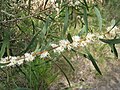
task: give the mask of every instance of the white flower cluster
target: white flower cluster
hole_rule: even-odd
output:
[[[50,54],[47,52],[49,51],[45,51],[41,53],[40,58],[45,58],[49,56]]]
[[[84,47],[85,46],[89,43],[93,44],[92,43],[94,42],[96,35],[94,34],[88,33],[85,40],[81,41],[81,42],[80,46]]]
[[[76,6],[80,5],[80,1],[78,0],[77,0],[74,2],[71,0],[69,2],[69,6]]]
[[[80,47],[80,46],[84,47],[85,46],[89,43],[91,43],[95,40],[94,39],[93,37],[96,35],[89,33],[88,33],[85,40],[80,39],[80,37],[78,36],[73,36],[72,38],[73,42],[71,43],[67,40],[66,39],[62,40],[60,40],[58,45],[56,44],[50,44],[53,49],[54,53],[59,53],[59,54],[65,50],[68,49],[66,50],[71,50],[71,49]],[[50,57],[50,55],[48,51],[41,51],[43,52],[33,53],[34,52],[30,53],[26,53],[22,56],[11,56],[3,58],[1,58],[0,63],[1,64],[7,64],[3,66],[0,67],[8,67],[13,66],[14,67],[16,65],[20,65],[24,63],[25,62],[30,62],[34,60],[36,56],[36,55],[40,55],[40,58],[43,58]]]
[[[107,38],[115,37],[116,36],[116,34],[120,34],[120,29],[116,26],[112,29],[113,26],[109,26],[109,27],[107,27],[107,32],[110,32],[106,34],[106,36]],[[112,30],[111,29],[112,29]]]
[[[14,56],[11,56],[3,58],[1,58],[0,63],[3,64],[7,64],[3,66],[0,67],[8,67],[13,66],[14,67],[16,65],[20,65],[24,63],[24,62],[28,62],[33,61],[35,57],[31,54],[33,53],[26,53],[22,56],[16,56],[18,57]]]
[[[89,43],[92,43],[94,40],[95,35],[90,33],[88,33],[85,40],[83,40],[78,36],[73,36],[72,38],[73,42],[71,43],[67,40],[63,39],[65,40],[61,40],[60,39],[59,44],[51,44],[51,46],[53,49],[54,53],[56,53],[56,52],[60,54],[60,53],[64,51],[65,49],[70,50],[74,48],[80,47],[80,46],[84,47],[85,46]]]
[[[1,69],[3,67],[12,67],[10,66],[14,67],[16,65],[20,65],[24,63],[25,62],[30,62],[34,60],[36,56],[35,53],[31,52],[33,53],[26,53],[22,56],[11,56],[3,58],[1,58],[0,63],[0,64],[4,64],[1,66],[0,65]],[[45,51],[40,53],[40,58],[45,58],[49,56],[49,55],[48,51]]]
[[[58,45],[56,44],[51,44],[52,48],[55,48],[53,50],[56,54],[56,52],[60,54],[62,52],[66,49],[70,50],[75,47],[78,47],[79,46],[80,38],[79,36],[73,36],[72,38],[73,42],[71,43],[67,40],[63,39],[65,40],[60,40]]]

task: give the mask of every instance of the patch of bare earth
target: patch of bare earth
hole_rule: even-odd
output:
[[[86,58],[82,58],[78,56],[77,58],[73,58],[72,61],[73,64],[76,69],[72,75],[68,77],[70,78],[69,79],[71,83],[71,87],[70,88],[65,78],[63,77],[60,78],[57,82],[53,83],[49,89],[50,90],[120,90],[120,60],[106,60],[104,63],[104,65],[99,65],[103,75],[98,75],[98,74],[92,65],[90,61],[85,59]]]

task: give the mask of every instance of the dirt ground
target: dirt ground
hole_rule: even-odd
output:
[[[99,75],[98,74],[94,68],[89,60],[86,60],[80,57],[77,57],[77,61],[74,62],[75,58],[74,57],[73,61],[76,69],[77,68],[77,70],[75,70],[74,74],[70,77],[71,84],[71,88],[67,86],[69,85],[68,84],[65,78],[62,77],[58,82],[53,84],[50,88],[50,90],[120,90],[120,59],[114,60],[115,61],[111,60],[107,60],[103,63],[105,64],[100,66],[103,66],[100,68],[102,72],[103,76]]]

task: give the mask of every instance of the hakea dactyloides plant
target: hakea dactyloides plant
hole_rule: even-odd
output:
[[[71,37],[71,35],[69,34],[67,35],[67,39],[63,39],[59,41],[56,43],[50,43],[50,47],[52,48],[38,52],[32,52],[23,54],[25,55],[19,56],[10,56],[3,58],[1,58],[0,63],[0,68],[11,67],[17,67],[26,75],[24,76],[28,75],[19,67],[21,67],[23,63],[24,64],[28,62],[32,62],[30,64],[34,62],[34,61],[47,59],[49,61],[50,61],[55,57],[52,57],[53,52],[54,53],[57,53],[57,55],[62,55],[64,59],[68,62],[72,69],[74,70],[74,68],[69,60],[67,60],[66,56],[63,55],[63,52],[68,51],[74,51],[74,52],[79,54],[85,57],[86,58],[87,58],[91,61],[93,65],[100,75],[102,75],[102,74],[97,64],[95,59],[86,47],[90,44],[95,44],[95,42],[99,42],[98,40],[100,38],[107,38],[107,36],[106,35],[109,33],[106,33],[105,34],[105,35],[101,35],[98,33],[89,33],[85,36],[87,37],[82,37],[81,35],[81,37],[76,35]],[[70,82],[67,76],[60,66],[53,60],[53,62],[60,70],[64,75],[65,76],[67,80],[69,85],[70,85]],[[113,31],[111,32],[109,29],[110,34],[112,35],[116,33],[117,33],[118,29],[118,28],[115,27]],[[77,49],[82,48],[84,49],[86,53],[82,53]],[[104,44],[105,43],[101,43],[101,41],[100,44]],[[107,31],[105,32],[108,32],[108,29]],[[113,32],[114,31],[116,32]]]
[[[42,59],[51,58],[50,51],[54,51],[52,52],[60,54],[66,50],[70,51],[71,50],[75,50],[77,48],[83,47],[85,48],[88,44],[92,44],[93,43],[100,38],[104,38],[104,37],[109,39],[108,34],[108,33],[103,34],[105,35],[99,35],[98,33],[92,34],[93,33],[88,33],[85,38],[81,38],[81,37],[76,35],[76,36],[71,37],[70,33],[69,35],[68,33],[67,39],[60,40],[57,44],[53,43],[50,44],[50,45],[52,48],[48,50],[45,50],[40,52],[36,52],[26,53],[22,56],[10,56],[3,58],[1,58],[0,62],[1,66],[0,66],[1,68],[6,67],[11,67],[11,66],[13,67],[17,65],[19,65],[19,66],[25,62],[33,62],[31,61],[35,60],[36,56],[40,56],[38,57]],[[106,32],[109,32],[109,36],[113,36],[114,34],[114,37],[119,30],[119,28],[115,26],[116,27],[113,27],[113,30],[110,30],[112,27],[111,25],[110,27],[108,27]],[[88,54],[88,59],[92,59],[89,57],[89,53],[86,54]],[[86,55],[83,54],[83,56],[87,57],[86,56]],[[99,70],[97,71],[101,73]],[[86,51],[88,52],[88,50]]]
[[[90,33],[88,33],[86,37],[86,39],[83,39],[78,36],[74,36],[71,38],[72,42],[70,40],[66,39],[60,40],[58,44],[51,43],[50,46],[53,48],[49,50],[45,50],[40,52],[36,52],[26,53],[22,56],[10,56],[3,58],[2,57],[0,63],[4,65],[1,66],[1,68],[6,67],[12,67],[10,66],[14,67],[16,65],[20,65],[24,63],[25,62],[30,62],[34,60],[35,60],[36,55],[37,56],[40,56],[41,60],[43,58],[50,58],[50,53],[49,53],[52,49],[54,53],[56,53],[60,54],[66,50],[67,50],[71,51],[70,50],[75,48],[84,47],[89,43],[93,43],[95,38],[95,35]]]

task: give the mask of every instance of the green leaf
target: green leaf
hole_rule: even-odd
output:
[[[114,24],[112,28],[107,32],[110,32],[120,21],[120,19],[115,23],[114,19],[111,23],[112,24]]]
[[[115,19],[112,19],[111,22],[111,26],[114,26],[115,24]]]
[[[84,1],[84,5],[85,5],[88,11],[89,11],[89,10],[86,0],[82,0]]]
[[[87,11],[85,7],[84,8],[84,16],[83,17],[85,25],[85,32],[87,35],[88,31],[88,20]]]
[[[64,36],[66,32],[68,27],[69,15],[69,11],[67,7],[66,6],[65,12],[64,25],[63,34]]]
[[[73,41],[70,33],[68,33],[67,38],[71,44]]]
[[[25,31],[21,29],[21,28],[17,23],[16,25],[21,32],[25,34]]]
[[[118,53],[115,47],[115,44],[109,44],[109,45],[111,48],[111,50],[114,54],[117,59],[118,57]]]
[[[45,23],[42,31],[43,35],[43,37],[46,33],[48,29],[49,23],[49,17],[46,21],[46,23]]]
[[[73,66],[69,60],[62,54],[61,54],[63,57],[67,62],[73,70],[74,72],[75,70]]]
[[[94,7],[94,10],[96,15],[98,19],[100,31],[102,30],[102,18],[100,12],[97,7]]]
[[[66,74],[63,70],[58,64],[53,61],[52,61],[60,70],[62,72],[66,79],[70,87],[71,87],[71,85],[69,79]]]
[[[116,39],[98,39],[105,43],[109,44],[110,48],[111,46],[111,51],[114,53],[115,57],[119,58],[118,57],[118,53],[115,47],[115,44],[120,44],[120,38]]]
[[[45,1],[44,10],[48,2],[48,0],[45,0]]]
[[[17,88],[13,90],[32,90],[32,89],[20,87]]]
[[[83,27],[79,33],[78,35],[80,36],[84,33],[85,33],[86,28],[84,24]]]
[[[5,49],[8,48],[9,44],[9,32],[8,31],[4,31],[4,35],[3,42],[0,52],[0,58],[2,58],[5,52]]]
[[[19,54],[25,53],[29,50],[31,46],[34,42],[37,36],[40,32],[42,30],[40,30],[37,32],[36,33],[32,38],[32,39],[26,49]]]
[[[30,14],[31,6],[31,0],[29,0],[28,3],[28,14]]]
[[[98,39],[105,43],[110,44],[119,44],[120,42],[120,38],[116,39]]]
[[[33,20],[31,19],[33,31],[33,36],[35,33],[35,25]]]
[[[88,50],[85,48],[87,54],[87,58],[91,61],[93,65],[100,75],[102,75],[102,74],[96,62],[96,61]]]
[[[6,44],[7,46],[7,42],[3,42],[0,53],[0,58],[2,58],[5,52],[5,48],[7,47]]]

